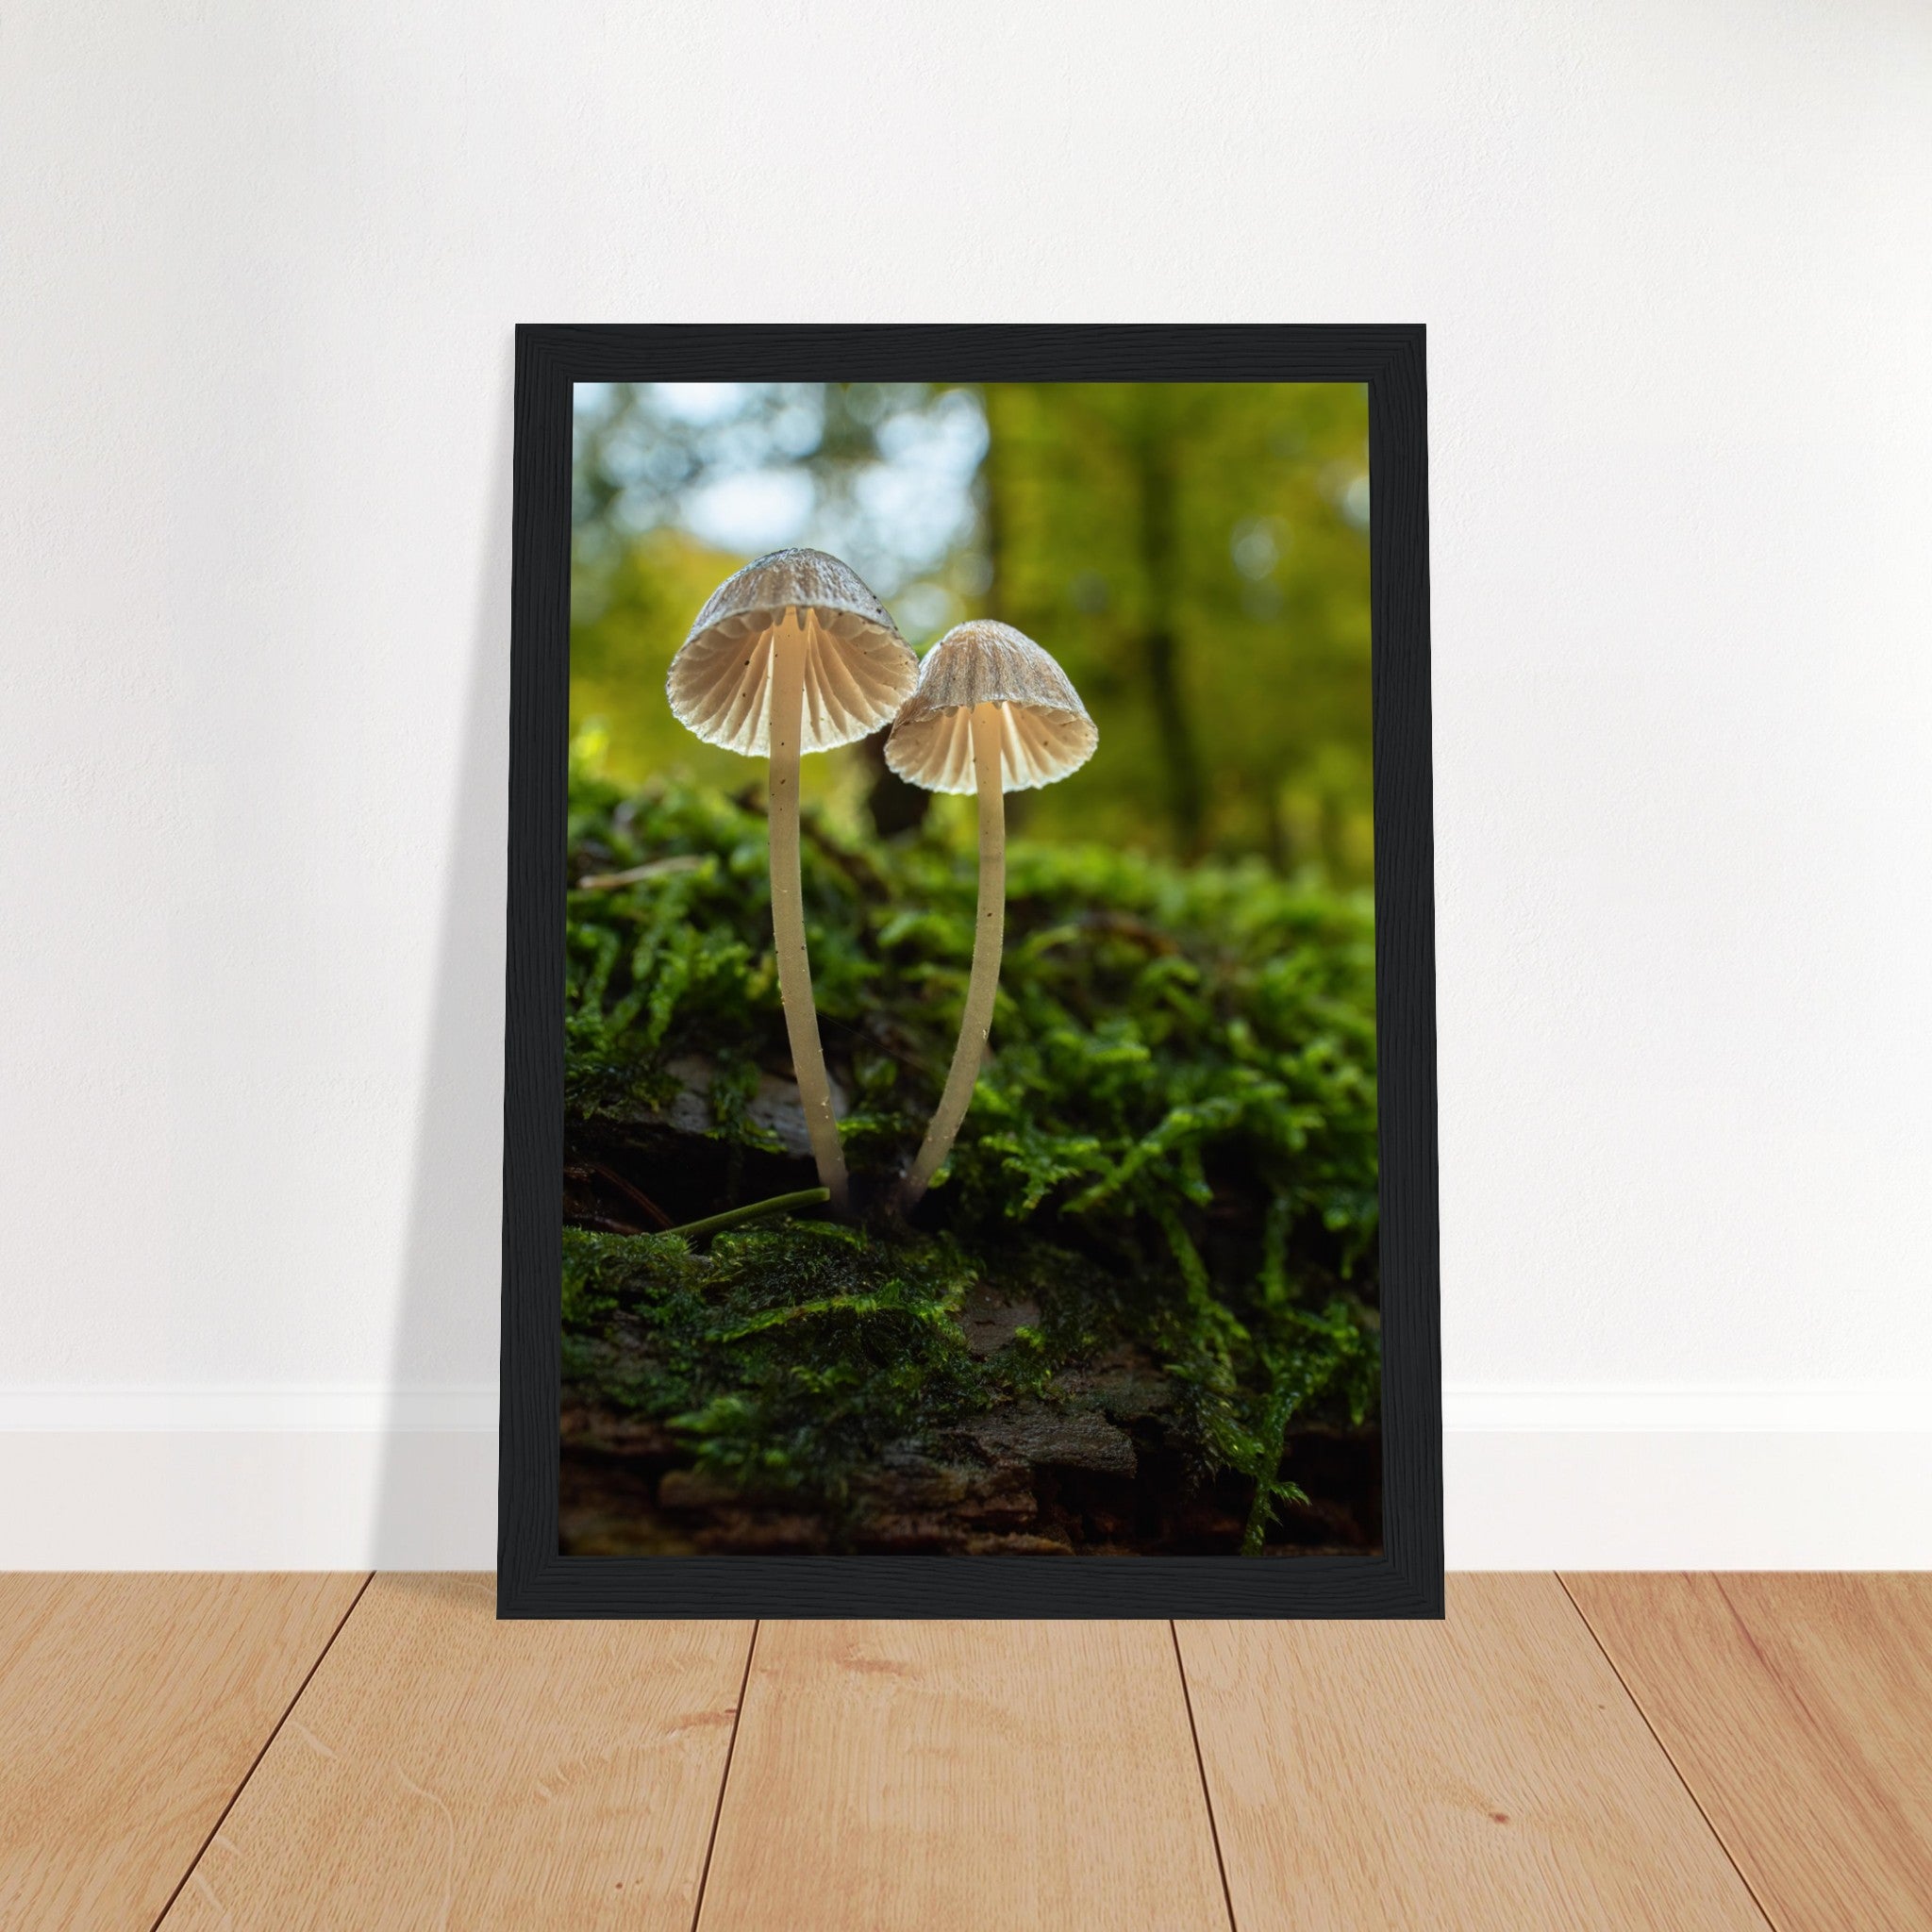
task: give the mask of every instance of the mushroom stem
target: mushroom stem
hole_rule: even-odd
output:
[[[774,936],[781,998],[795,1074],[817,1172],[836,1210],[844,1211],[849,1198],[847,1177],[813,1004],[803,909],[800,855],[800,769],[808,625],[816,621],[794,608],[771,635],[774,655],[770,724],[769,793],[770,877]]]
[[[913,1165],[900,1190],[900,1206],[908,1209],[920,1198],[949,1154],[970,1105],[992,1022],[1003,941],[1005,881],[1005,828],[1002,769],[1003,707],[995,702],[974,705],[970,722],[978,809],[978,905],[972,965],[958,1041],[941,1098]]]

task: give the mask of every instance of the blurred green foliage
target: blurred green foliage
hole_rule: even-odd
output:
[[[702,534],[719,492],[758,484],[798,508],[770,540],[811,541],[847,558],[883,597],[916,648],[965,616],[997,616],[1033,636],[1065,666],[1101,727],[1098,756],[1065,783],[1011,801],[1015,821],[1039,837],[1097,838],[1173,858],[1262,856],[1279,872],[1366,884],[1373,872],[1366,391],[1353,384],[767,385],[742,385],[693,413],[666,391],[622,386],[581,391],[577,419],[572,622],[572,724],[601,724],[608,770],[632,784],[663,774],[737,785],[758,768],[696,742],[673,721],[662,699],[666,669],[706,594],[750,553]],[[806,760],[805,791],[850,824],[880,786],[876,749],[858,747]]]
[[[983,473],[993,575],[986,596],[993,613],[1046,644],[1070,674],[1101,727],[1101,751],[1087,771],[1026,805],[1037,833],[1110,838],[1180,855],[1261,853],[1285,872],[1313,866],[1337,882],[1367,882],[1373,866],[1365,390],[1356,384],[995,385],[983,394],[991,434]]]
[[[1204,1472],[1237,1469],[1254,1485],[1248,1545],[1258,1549],[1274,1506],[1293,1491],[1279,1476],[1284,1430],[1307,1417],[1367,1418],[1378,1391],[1373,918],[1366,895],[1283,878],[1257,858],[1178,865],[1133,850],[1019,838],[1008,854],[1008,944],[990,1055],[953,1157],[910,1229],[883,1220],[850,1228],[793,1220],[717,1236],[700,1256],[676,1238],[570,1230],[565,1237],[565,1378],[599,1399],[675,1424],[702,1464],[743,1486],[837,1501],[851,1472],[891,1441],[1021,1392],[1052,1393],[1054,1374],[1124,1342],[1154,1358],[1174,1385],[1179,1426]],[[712,1069],[703,1141],[741,1160],[780,1151],[749,1108],[762,1071],[788,1064],[772,948],[762,799],[662,778],[639,791],[613,780],[591,741],[580,741],[571,778],[569,877],[639,876],[569,895],[566,1027],[567,1146],[582,1158],[617,1144],[654,1145],[692,1058]],[[963,1005],[975,920],[972,848],[944,819],[887,841],[813,808],[806,812],[803,879],[815,990],[858,1200],[878,1200],[917,1144],[941,1087]],[[965,1351],[957,1309],[974,1281],[1041,1307],[1024,1345],[981,1363]],[[686,1202],[692,1216],[730,1200]]]

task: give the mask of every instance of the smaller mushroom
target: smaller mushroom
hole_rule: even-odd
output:
[[[971,1102],[993,1016],[1004,928],[1005,853],[1004,792],[1040,788],[1065,777],[1087,762],[1097,745],[1097,728],[1065,673],[1045,650],[1010,625],[983,619],[958,625],[934,645],[921,664],[918,689],[901,708],[886,746],[886,763],[900,778],[935,791],[978,795],[978,905],[971,971],[958,1041],[941,1101],[899,1196],[902,1208],[916,1203],[946,1159]]]

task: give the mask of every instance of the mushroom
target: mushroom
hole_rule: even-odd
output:
[[[898,1198],[903,1208],[915,1204],[947,1158],[971,1101],[992,1020],[1003,939],[1005,870],[1004,792],[1039,788],[1069,775],[1092,757],[1098,730],[1068,677],[1051,656],[1021,632],[997,621],[978,620],[957,625],[935,644],[922,662],[917,691],[903,706],[886,746],[886,762],[902,779],[938,792],[977,793],[979,858],[977,916],[970,977],[958,1041],[941,1101]]]
[[[848,1205],[847,1178],[812,1000],[803,910],[799,851],[800,756],[854,742],[889,723],[917,683],[918,661],[876,597],[844,562],[819,550],[790,549],[760,557],[729,577],[708,599],[668,671],[667,691],[673,714],[701,740],[744,755],[768,757],[771,898],[779,988],[797,1082],[818,1174],[837,1208]]]

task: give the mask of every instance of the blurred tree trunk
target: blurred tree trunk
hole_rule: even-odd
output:
[[[1179,852],[1191,858],[1201,848],[1205,796],[1199,752],[1182,679],[1175,620],[1178,569],[1175,524],[1176,459],[1170,405],[1162,385],[1150,383],[1138,390],[1131,444],[1140,509],[1139,539],[1146,595],[1142,653],[1163,768],[1165,803]]]
[[[924,823],[933,794],[898,777],[885,763],[884,747],[891,729],[887,727],[861,741],[857,747],[870,773],[866,793],[866,808],[874,832],[883,839],[915,829]]]
[[[1291,869],[1291,841],[1279,785],[1269,785],[1263,791],[1265,851],[1271,867],[1278,874],[1286,874]]]
[[[988,431],[988,445],[977,480],[981,545],[987,567],[987,585],[974,616],[1003,618],[1002,587],[1005,527],[998,457],[1002,438],[995,418],[999,387],[982,385],[977,392]],[[867,786],[867,809],[875,831],[884,838],[923,825],[930,808],[932,793],[899,779],[884,763],[883,749],[887,731],[866,740],[860,748],[873,774]],[[1024,817],[1023,802],[1008,798],[1008,826],[1010,833]]]
[[[979,513],[981,548],[986,567],[986,583],[975,616],[1007,623],[1008,511],[1002,456],[1011,425],[1003,425],[998,418],[1007,410],[1008,385],[982,385],[978,393],[988,432],[988,442],[979,475]],[[1031,812],[1031,793],[1008,793],[1005,802],[1006,833],[1008,838],[1023,834]]]
[[[983,418],[987,426],[988,441],[978,478],[981,548],[986,567],[986,585],[978,616],[1006,622],[1005,600],[1007,556],[1007,517],[1004,481],[1001,472],[1002,427],[997,418],[1004,412],[1000,399],[1004,386],[982,385],[979,392]]]

